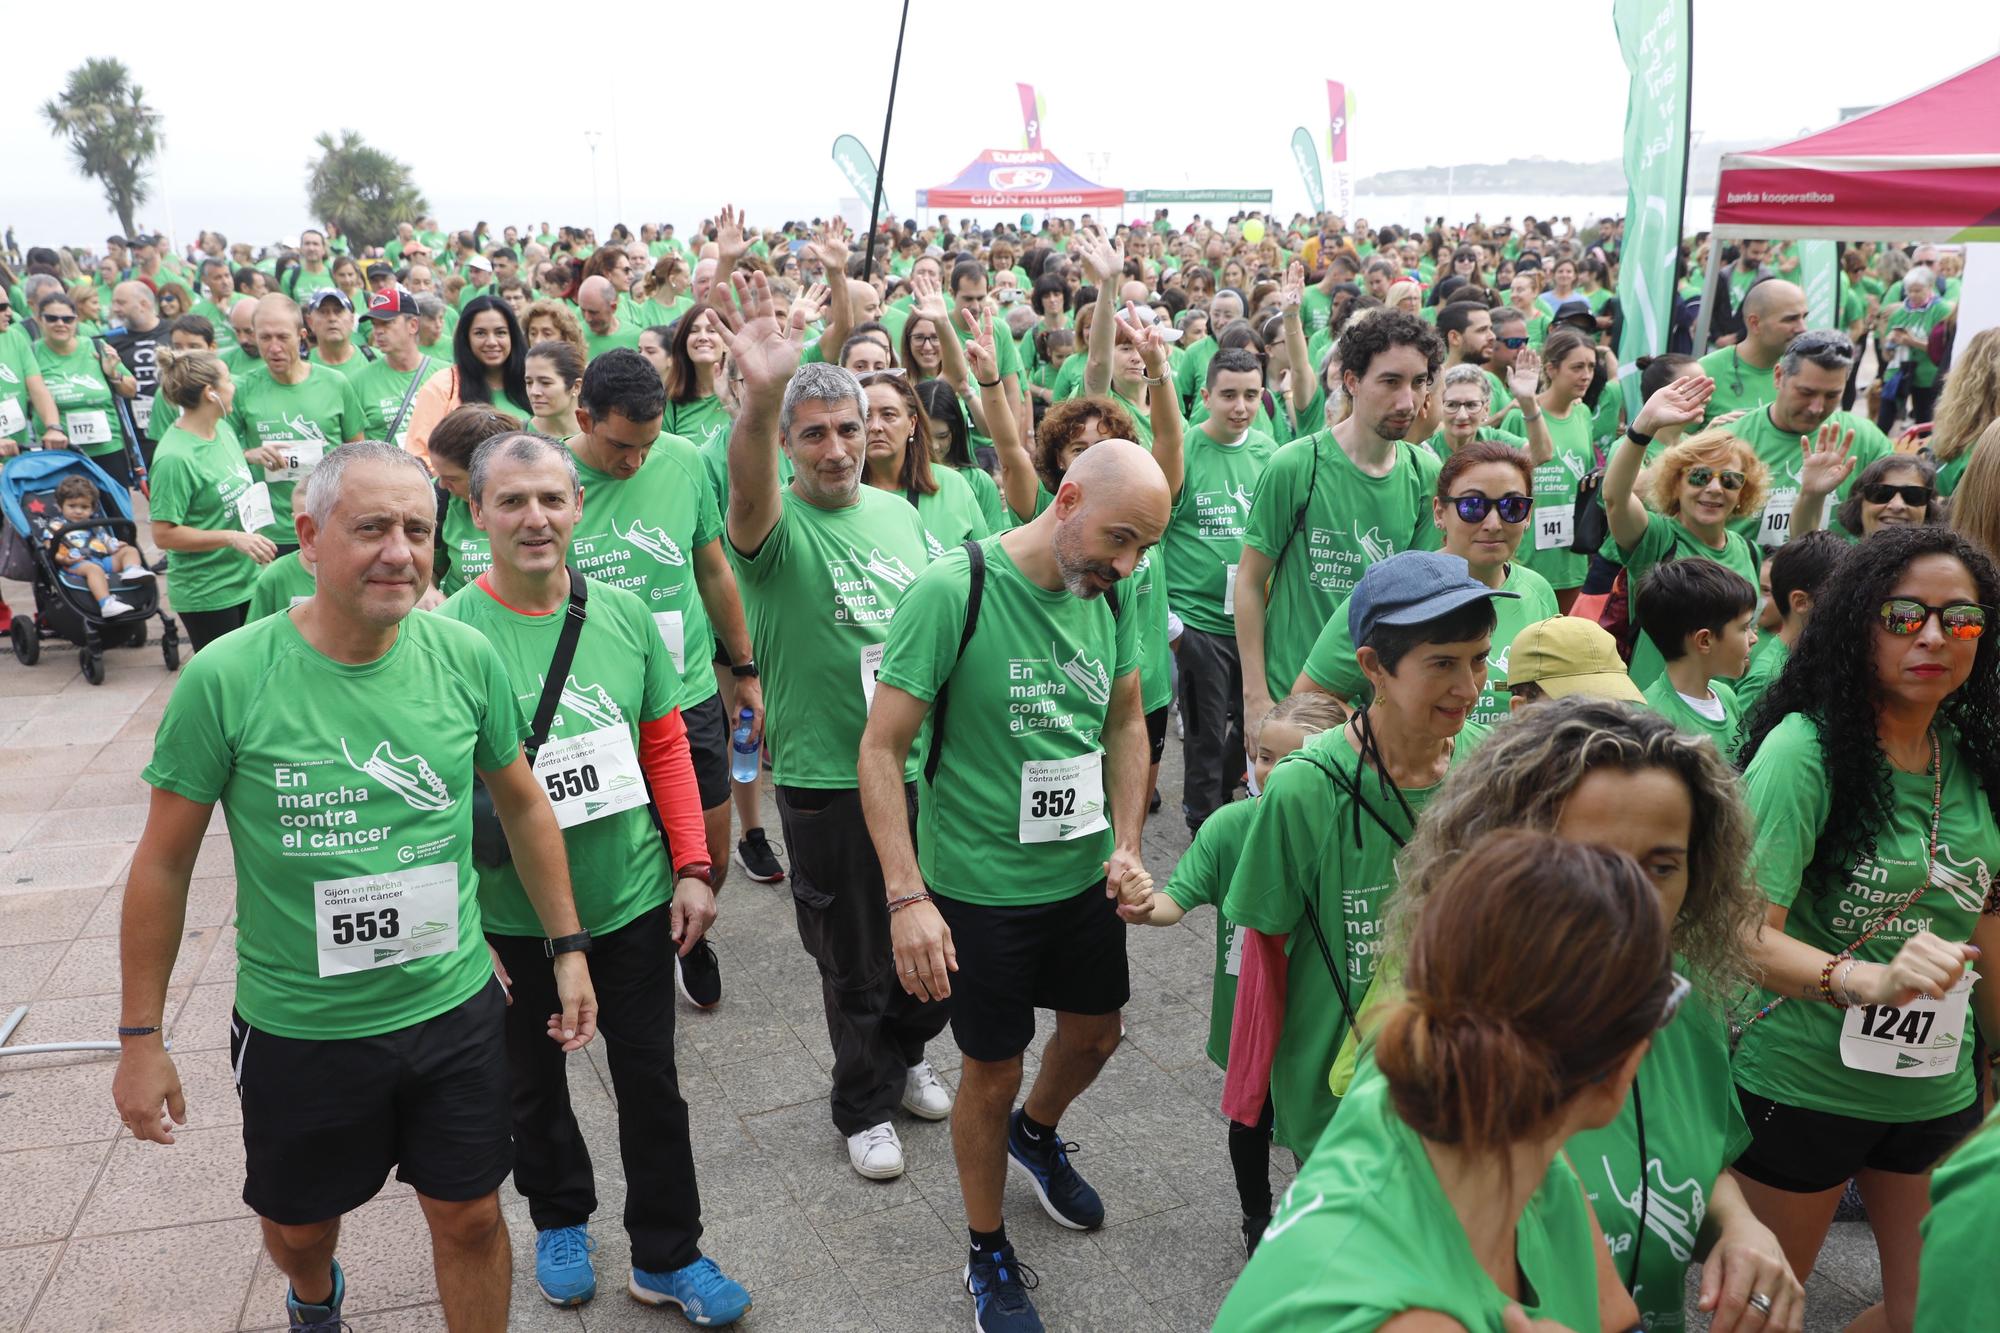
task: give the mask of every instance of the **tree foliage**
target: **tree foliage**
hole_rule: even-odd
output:
[[[134,233],[136,209],[148,199],[147,168],[161,148],[157,114],[145,103],[143,89],[130,81],[129,69],[116,58],[91,58],[69,73],[63,92],[40,108],[53,136],[66,141],[78,173],[101,184],[107,204],[117,216],[125,235]]]
[[[368,145],[355,131],[343,130],[337,143],[331,133],[322,133],[314,140],[321,153],[310,163],[307,181],[308,201],[312,216],[338,229],[354,248],[385,245],[395,235],[398,222],[411,220],[428,211],[429,204],[413,182],[410,168],[387,153]]]

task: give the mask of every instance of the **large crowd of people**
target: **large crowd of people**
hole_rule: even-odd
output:
[[[833,1047],[827,1146],[868,1181],[903,1174],[899,1115],[949,1121],[968,1238],[962,1280],[984,1333],[1043,1328],[1002,1207],[1011,1173],[1063,1228],[1092,1231],[1119,1210],[1080,1173],[1063,1119],[1118,1046],[1133,983],[1126,932],[1217,911],[1209,1034],[1248,1261],[1215,1326],[1236,1330],[1800,1330],[1817,1253],[1843,1205],[1868,1219],[1883,1286],[1857,1333],[1960,1330],[1989,1293],[2000,1128],[1986,1128],[2000,1003],[1978,964],[2000,941],[2000,660],[1983,630],[2000,603],[2000,331],[1957,332],[1958,251],[1873,241],[1843,246],[1835,326],[1811,327],[1793,245],[1732,244],[1703,291],[1708,236],[1683,244],[1669,345],[1620,372],[1620,223],[1527,218],[1406,229],[1310,218],[890,222],[870,239],[835,219],[757,227],[726,206],[691,230],[405,225],[382,247],[311,229],[274,246],[142,235],[8,256],[0,280],[0,454],[77,450],[107,486],[145,491],[152,554],[91,546],[107,497],[72,486],[58,583],[108,621],[130,612],[110,580],[153,576],[196,648],[158,728],[149,818],[124,897],[118,1114],[136,1137],[168,1144],[189,1112],[159,1029],[196,850],[219,800],[236,862],[238,979],[230,1042],[255,1209],[296,1329],[344,1328],[339,1221],[397,1173],[421,1198],[450,1328],[505,1327],[511,1254],[496,1189],[510,1175],[530,1206],[539,1294],[560,1306],[594,1298],[592,1149],[623,1160],[632,1297],[710,1327],[740,1319],[755,1296],[703,1250],[699,1174],[675,1063],[675,1010],[727,1003],[711,928],[729,870],[788,887]],[[567,1098],[565,1055],[601,1038],[619,1099],[617,1143],[587,1143]],[[1146,864],[1140,831],[1177,810],[1192,842],[1176,865]],[[947,1027],[963,1059],[954,1088],[924,1058]],[[1179,799],[1159,786],[1170,735],[1182,754]],[[1274,1200],[1271,1146],[1300,1164]],[[1029,1074],[1038,1008],[1055,1019]],[[783,836],[760,827],[767,782]]]

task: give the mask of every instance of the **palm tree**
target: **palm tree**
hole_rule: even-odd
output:
[[[410,168],[387,153],[366,144],[356,132],[344,129],[337,143],[330,133],[321,133],[315,140],[321,155],[309,164],[307,187],[311,214],[340,231],[355,248],[383,245],[395,235],[397,222],[413,220],[428,211],[429,205],[412,180]]]
[[[149,198],[146,169],[161,147],[157,115],[144,101],[143,88],[131,83],[128,68],[116,58],[91,58],[69,73],[64,91],[41,108],[53,136],[67,141],[78,173],[101,184],[107,204],[117,215],[124,234],[133,234],[135,210]]]

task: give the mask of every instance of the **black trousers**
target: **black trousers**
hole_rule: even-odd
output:
[[[670,906],[663,904],[615,931],[593,937],[589,965],[618,1106],[619,1148],[627,1184],[624,1219],[635,1267],[652,1273],[678,1269],[700,1258],[700,1202],[689,1137],[689,1112],[679,1090],[674,1046],[675,994]],[[539,937],[487,935],[514,983],[505,1021],[516,1147],[514,1183],[528,1199],[537,1230],[583,1225],[598,1206],[590,1156],[571,1106],[563,1051],[547,1034],[547,1016],[560,1011],[552,968]]]
[[[830,1117],[841,1134],[850,1136],[889,1119],[901,1100],[908,1068],[923,1059],[925,1044],[943,1030],[949,1018],[949,1001],[920,1001],[906,993],[896,977],[881,868],[863,816],[858,789],[821,789],[777,786],[775,793],[790,862],[790,881],[801,942],[819,968],[828,1032],[835,1053]],[[913,786],[905,788],[913,839],[916,795]]]
[[[1188,627],[1183,630],[1176,655],[1183,734],[1184,779],[1182,808],[1189,828],[1195,830],[1217,809],[1229,802],[1246,766],[1241,660],[1235,637],[1211,634]]]
[[[1886,434],[1892,432],[1898,418],[1902,404],[1907,400],[1911,405],[1911,419],[1914,425],[1932,421],[1935,404],[1942,385],[1941,381],[1928,387],[1915,385],[1913,375],[1899,389],[1898,393],[1892,396],[1884,392],[1878,413],[1876,425]]]
[[[244,602],[235,606],[205,611],[178,611],[179,623],[186,630],[190,645],[190,652],[197,652],[209,642],[246,624],[249,602]]]

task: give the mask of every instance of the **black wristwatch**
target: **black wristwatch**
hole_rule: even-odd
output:
[[[580,930],[573,934],[547,939],[544,944],[545,955],[551,958],[564,954],[573,952],[586,954],[590,952],[592,942],[590,933],[586,930]]]
[[[754,661],[747,661],[737,664],[733,664],[730,668],[732,676],[740,679],[745,678],[758,678],[760,674],[759,670]]]

